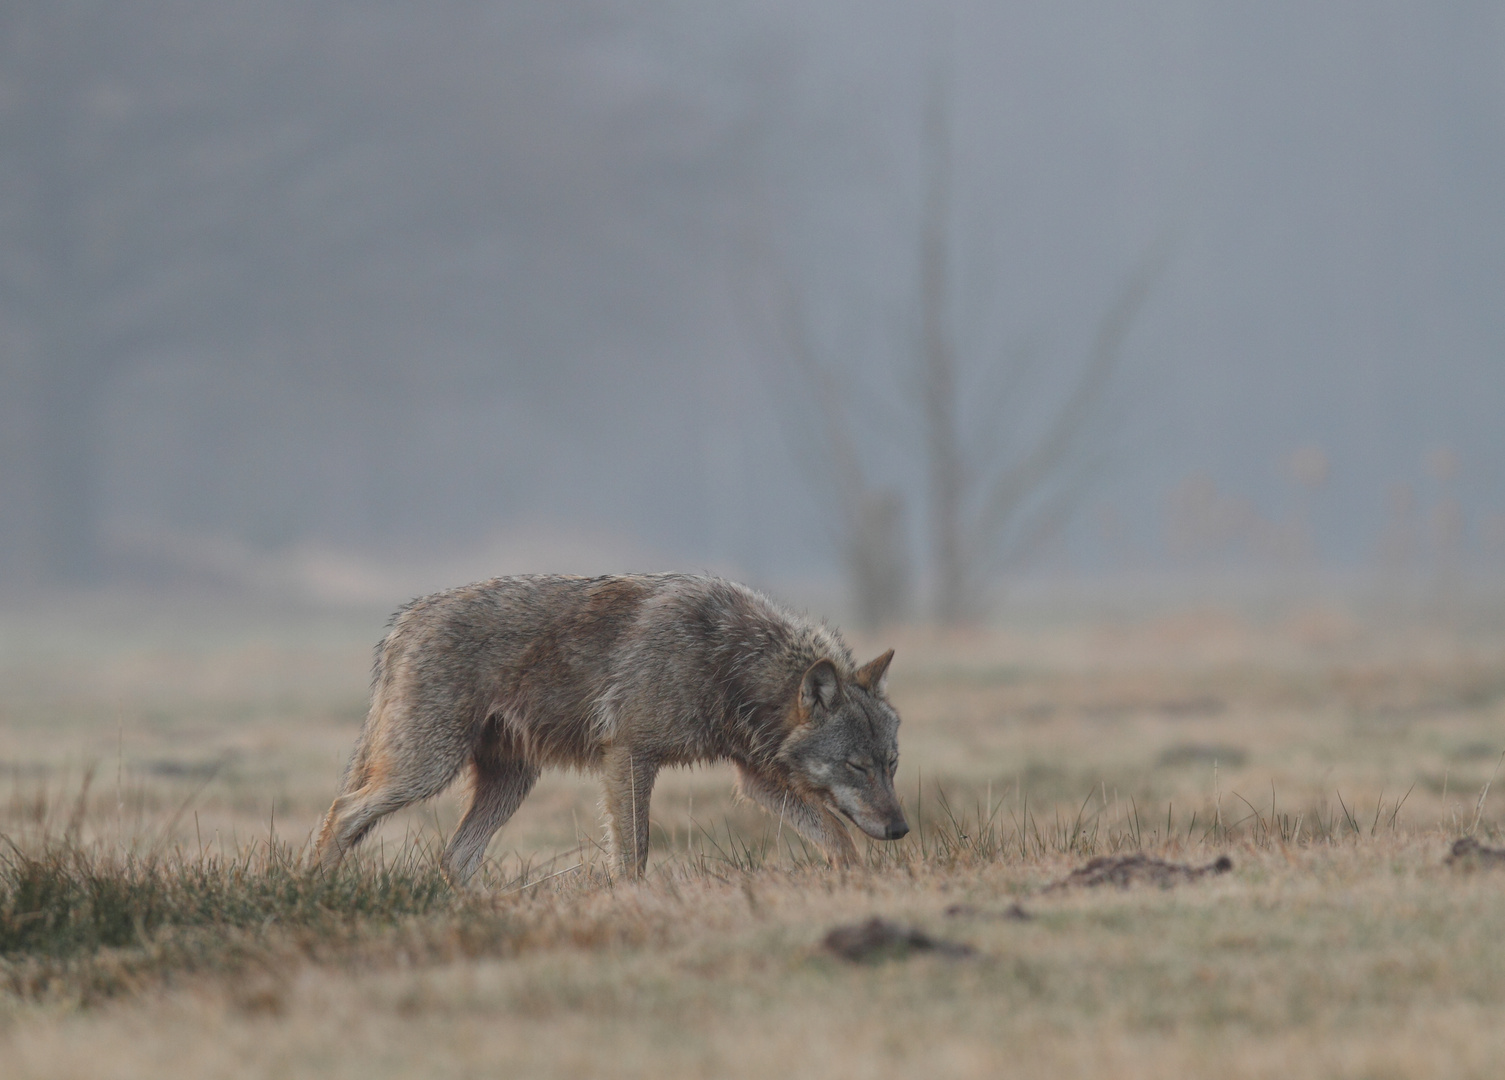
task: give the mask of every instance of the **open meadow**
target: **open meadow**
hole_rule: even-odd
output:
[[[1258,615],[1202,605],[1132,615],[1020,616],[992,630],[950,634],[914,629],[852,643],[859,657],[896,646],[889,694],[902,715],[899,785],[914,831],[894,845],[865,843],[862,869],[835,873],[762,811],[733,803],[730,767],[664,773],[654,794],[651,868],[642,884],[610,880],[592,779],[549,773],[491,847],[481,887],[456,895],[437,876],[436,853],[461,808],[458,793],[392,817],[339,874],[308,873],[299,855],[330,800],[364,711],[369,658],[384,616],[216,612],[98,600],[0,616],[0,1071],[6,1077],[754,1077],[1497,1077],[1505,1067],[1505,872],[1486,850],[1505,841],[1505,619],[1499,611],[1442,619],[1318,604]],[[1199,870],[1227,855],[1232,869],[1119,884],[1067,878],[1095,857],[1141,854]],[[1449,861],[1453,842],[1469,835],[1487,849]],[[1154,864],[1124,861],[1106,869],[1155,876]]]

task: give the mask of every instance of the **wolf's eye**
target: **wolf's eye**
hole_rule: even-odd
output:
[[[846,763],[849,770],[856,774],[865,775],[871,774],[872,770],[868,764],[854,760],[850,760]]]

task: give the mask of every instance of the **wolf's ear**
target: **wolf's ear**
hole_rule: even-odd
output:
[[[864,689],[872,693],[881,694],[886,690],[886,677],[888,668],[895,651],[891,649],[857,670],[851,680]]]
[[[821,659],[812,665],[804,674],[800,690],[800,712],[807,717],[817,705],[826,711],[831,709],[840,701],[841,691],[839,676],[833,663],[828,659]]]

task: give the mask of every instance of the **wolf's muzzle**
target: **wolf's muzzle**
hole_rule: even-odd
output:
[[[907,822],[901,821],[894,824],[890,824],[886,826],[884,839],[889,840],[897,840],[902,838],[910,831]]]

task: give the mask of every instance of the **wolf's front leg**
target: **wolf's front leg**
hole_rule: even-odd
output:
[[[756,802],[780,820],[789,824],[803,837],[821,849],[835,866],[851,866],[857,862],[857,851],[844,824],[826,808],[807,801],[790,791],[770,782],[740,763],[737,767],[740,789],[743,795]]]
[[[602,764],[604,807],[612,847],[619,869],[628,876],[641,877],[646,868],[649,843],[649,802],[659,764],[646,754],[624,745],[611,746],[605,753]]]

